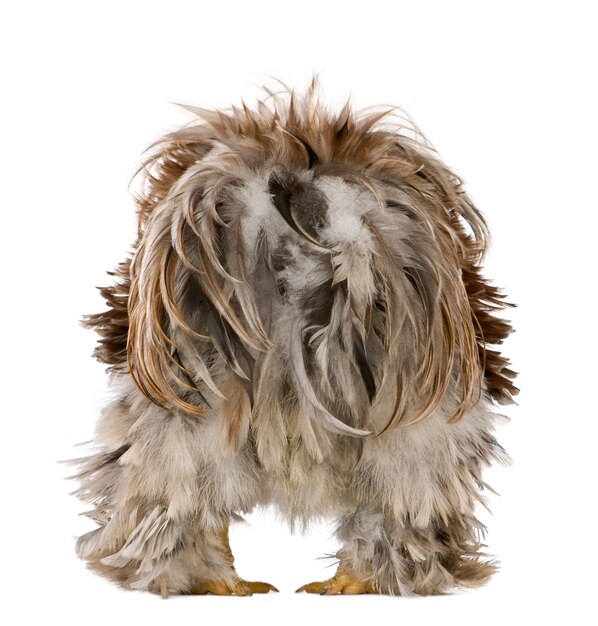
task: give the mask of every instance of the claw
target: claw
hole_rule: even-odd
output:
[[[247,582],[244,584],[248,585],[252,593],[256,593],[260,594],[269,593],[270,591],[278,593],[280,591],[274,586],[268,583],[256,581],[251,582]]]

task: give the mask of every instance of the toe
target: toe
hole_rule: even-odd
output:
[[[377,593],[370,581],[359,581],[357,582],[353,582],[347,585],[342,589],[341,593],[345,595],[370,594]]]
[[[329,580],[323,589],[320,593],[322,595],[336,595],[342,592],[344,587],[347,583],[345,576],[335,576]]]
[[[229,585],[223,581],[207,580],[203,581],[195,588],[194,593],[201,595],[204,595],[209,593],[215,595],[232,595],[233,591]]]
[[[246,582],[246,585],[250,588],[251,592],[256,593],[260,593],[262,594],[271,592],[278,592],[279,590],[274,586],[268,583],[263,582],[259,581],[253,581],[251,582]]]
[[[239,580],[234,583],[233,588],[235,595],[242,596],[248,596],[252,595],[252,589],[250,588],[250,584],[243,580]]]
[[[254,593],[261,593],[278,592],[278,589],[271,584],[259,581],[254,582],[238,579],[231,583],[217,580],[205,580],[198,583],[193,589],[191,593],[198,595],[203,595],[208,594],[223,596],[235,595],[240,596],[250,596]]]
[[[324,590],[326,585],[328,581],[321,582],[316,582],[308,583],[302,586],[296,590],[296,593],[304,592],[309,593],[320,593]]]

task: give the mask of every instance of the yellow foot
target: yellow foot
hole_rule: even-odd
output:
[[[217,595],[226,595],[249,596],[255,593],[267,593],[271,591],[279,592],[273,585],[264,582],[250,581],[240,579],[230,584],[223,581],[209,580],[203,581],[199,583],[192,589],[191,593],[198,595],[210,594]]]
[[[317,593],[321,595],[328,595],[345,594],[349,595],[366,593],[371,594],[378,593],[374,587],[372,581],[363,581],[348,573],[338,572],[335,576],[327,580],[320,582],[313,582],[302,586],[295,592]]]

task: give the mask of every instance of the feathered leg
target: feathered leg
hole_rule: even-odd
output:
[[[210,593],[247,595],[252,592],[266,592],[274,588],[264,583],[246,583],[236,574],[228,540],[228,524],[237,511],[250,511],[257,497],[258,484],[254,458],[249,445],[244,445],[224,459],[226,447],[218,445],[218,439],[226,436],[224,422],[216,416],[195,417],[162,409],[142,396],[126,376],[118,381],[122,387],[118,399],[105,409],[98,424],[97,441],[103,449],[91,457],[75,460],[80,464],[78,497],[94,505],[94,510],[85,513],[100,524],[98,528],[80,537],[77,542],[77,552],[92,568],[128,588],[153,591],[164,595],[183,593]]]
[[[326,593],[346,593],[345,589],[354,589],[356,593],[375,592],[395,595],[423,595],[447,593],[459,587],[472,587],[484,584],[497,568],[495,561],[484,559],[482,542],[485,528],[475,517],[474,510],[477,503],[482,502],[481,489],[488,486],[481,479],[481,469],[493,460],[508,462],[508,457],[491,434],[492,414],[481,406],[472,410],[459,422],[450,425],[441,413],[418,424],[392,430],[379,437],[364,441],[363,453],[347,483],[356,508],[340,518],[336,534],[343,547],[337,552],[339,567],[336,576],[328,581],[306,585],[299,591]]]
[[[446,522],[432,518],[426,527],[419,527],[381,512],[365,509],[359,509],[341,519],[336,533],[343,544],[337,555],[340,561],[339,570],[352,576],[363,584],[369,584],[379,593],[395,595],[433,595],[447,593],[459,587],[474,587],[484,584],[496,570],[496,563],[482,559],[480,536],[484,529],[475,518],[463,515]]]

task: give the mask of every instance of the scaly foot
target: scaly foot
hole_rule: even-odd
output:
[[[368,580],[364,581],[347,572],[339,571],[331,578],[325,581],[308,583],[295,591],[298,592],[317,593],[321,595],[329,595],[344,594],[348,595],[359,594],[373,594],[378,593],[372,582]]]
[[[207,580],[197,584],[191,591],[192,594],[199,595],[209,594],[218,595],[226,595],[249,596],[255,593],[260,593],[279,592],[274,586],[268,583],[255,581],[247,581],[239,579],[230,584],[223,581]]]

